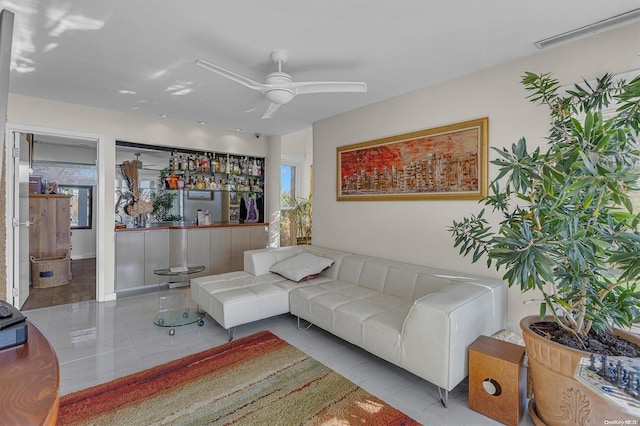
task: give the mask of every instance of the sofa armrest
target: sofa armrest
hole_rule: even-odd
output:
[[[259,249],[244,251],[244,271],[257,276],[268,274],[272,265],[300,253],[301,249],[297,246],[287,246],[289,247]]]
[[[504,324],[500,320],[496,322],[495,315],[502,316],[505,307],[495,306],[502,301],[493,290],[483,285],[476,285],[472,283],[455,283],[438,292],[426,295],[415,301],[404,323],[402,332],[400,363],[402,367],[448,391],[452,389],[468,375],[468,348],[479,335],[491,335],[499,330],[495,323]]]

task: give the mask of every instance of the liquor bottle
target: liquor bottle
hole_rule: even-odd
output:
[[[204,173],[209,173],[210,169],[209,168],[209,162],[208,155],[206,154],[204,154],[200,161],[200,171]]]
[[[206,189],[205,182],[202,177],[203,176],[199,176],[196,181],[194,185],[196,189],[201,190]]]

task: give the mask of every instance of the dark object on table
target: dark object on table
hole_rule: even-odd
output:
[[[28,337],[26,318],[18,309],[4,301],[0,301],[0,350],[22,344],[26,342]]]

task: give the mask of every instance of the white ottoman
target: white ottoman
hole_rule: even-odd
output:
[[[191,296],[199,306],[199,308],[205,311],[229,333],[229,340],[233,339],[234,328],[239,325],[289,312],[289,292],[294,288],[298,288],[301,284],[290,281],[276,274],[271,273],[259,276],[255,276],[245,271],[241,271],[191,279]]]

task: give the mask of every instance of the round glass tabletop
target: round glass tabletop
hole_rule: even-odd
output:
[[[205,266],[199,265],[191,265],[193,266],[179,267],[173,267],[153,270],[153,273],[157,275],[168,276],[177,276],[194,274],[200,272],[202,272],[205,268]]]

